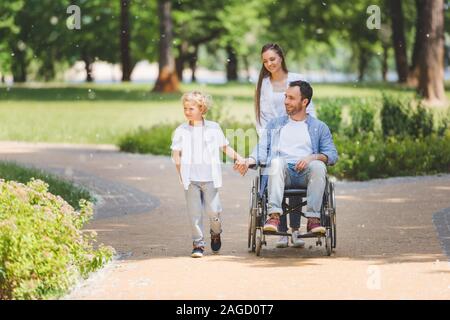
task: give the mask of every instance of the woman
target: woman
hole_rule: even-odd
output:
[[[274,43],[270,43],[263,46],[261,51],[262,65],[256,89],[255,98],[255,106],[256,124],[258,136],[270,120],[286,115],[286,111],[284,103],[285,96],[285,92],[290,82],[304,79],[300,74],[289,72],[286,65],[283,51],[279,45]],[[292,239],[294,247],[303,247],[305,243],[303,240],[297,238],[296,235],[300,226],[300,212],[290,214],[290,225],[293,235]],[[279,232],[288,232],[286,215],[281,215]],[[279,248],[283,248],[288,246],[288,236],[281,236],[275,245]],[[311,101],[306,110],[309,115],[316,117],[313,101]]]

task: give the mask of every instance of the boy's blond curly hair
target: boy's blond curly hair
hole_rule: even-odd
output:
[[[183,105],[188,102],[194,104],[199,107],[203,115],[204,114],[205,114],[212,105],[213,101],[212,102],[212,98],[210,95],[204,94],[199,91],[194,91],[190,92],[184,93],[181,99]]]

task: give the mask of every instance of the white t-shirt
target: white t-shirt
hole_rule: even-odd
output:
[[[311,139],[309,134],[307,125],[306,120],[300,121],[296,121],[289,118],[288,123],[281,129],[280,136],[279,151],[280,157],[284,158],[288,163],[295,163],[304,158],[312,154],[312,148]]]
[[[175,131],[173,135],[171,149],[181,151],[181,178],[184,187],[187,191],[191,181],[213,181],[215,189],[222,186],[221,163],[221,147],[230,145],[218,123],[212,121],[204,120],[204,126],[198,127],[191,126],[187,123],[181,124]]]
[[[191,141],[192,159],[190,171],[190,180],[193,181],[206,182],[213,181],[212,174],[211,157],[207,149],[206,144],[204,137],[204,126],[189,126],[191,133]]]

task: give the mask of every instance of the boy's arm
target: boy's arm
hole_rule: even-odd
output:
[[[232,148],[228,145],[225,145],[221,147],[222,151],[230,158],[233,159],[234,162],[243,162],[245,159],[241,156]]]
[[[179,177],[180,183],[182,183],[181,170],[181,151],[179,150],[173,150],[172,153],[172,158],[175,164],[177,172]]]

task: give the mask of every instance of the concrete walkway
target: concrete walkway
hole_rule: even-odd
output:
[[[256,257],[247,250],[247,228],[249,187],[252,175],[241,178],[228,165],[224,169],[224,186],[221,191],[223,207],[223,248],[220,255],[207,254],[202,260],[189,258],[191,248],[190,231],[184,208],[184,195],[170,159],[166,157],[124,154],[109,146],[74,146],[16,143],[0,143],[0,160],[6,159],[59,171],[73,177],[74,181],[94,189],[103,199],[104,210],[88,225],[88,229],[98,231],[98,241],[115,247],[121,257],[74,289],[67,299],[340,299],[450,299],[450,265],[444,251],[448,249],[450,194],[450,175],[410,178],[397,178],[364,182],[337,182],[338,248],[332,258],[324,255],[324,248],[316,247],[314,240],[307,240],[306,249],[274,249],[274,237],[268,237],[268,246],[263,248],[262,257]],[[105,195],[105,189],[116,195],[109,198]]]

